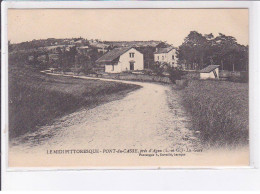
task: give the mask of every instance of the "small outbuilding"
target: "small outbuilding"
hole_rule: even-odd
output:
[[[96,61],[96,63],[105,65],[105,72],[110,73],[119,73],[125,71],[143,70],[144,68],[143,54],[138,51],[134,48],[130,47],[122,47],[120,48],[116,48],[112,50],[105,54]]]
[[[219,79],[219,65],[210,65],[204,68],[199,71],[200,73],[200,79]]]

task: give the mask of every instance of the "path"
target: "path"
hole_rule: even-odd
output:
[[[22,153],[46,153],[46,150],[53,149],[104,149],[102,148],[111,149],[148,149],[152,148],[157,149],[169,149],[178,146],[185,146],[192,148],[198,145],[198,140],[194,138],[191,130],[189,130],[190,122],[182,107],[179,103],[179,98],[177,94],[173,92],[170,85],[165,85],[153,83],[136,82],[128,81],[100,79],[106,81],[115,81],[119,82],[137,84],[142,86],[142,88],[132,92],[122,99],[114,101],[101,105],[89,110],[82,110],[63,117],[50,126],[44,126],[37,132],[26,135],[26,138],[19,138],[13,141],[10,148],[10,154]],[[96,79],[94,78],[85,78],[88,79]]]

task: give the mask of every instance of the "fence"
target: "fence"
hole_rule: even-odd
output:
[[[158,82],[165,83],[171,83],[170,79],[168,77],[164,77],[152,75],[135,74],[106,74],[101,76],[104,78],[117,79],[123,80],[127,80],[142,81]]]

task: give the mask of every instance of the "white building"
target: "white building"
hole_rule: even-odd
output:
[[[219,65],[210,65],[204,68],[205,69],[200,70],[200,79],[218,79],[219,77]]]
[[[97,63],[106,65],[105,66],[105,72],[110,73],[119,73],[125,71],[142,70],[144,69],[144,65],[143,54],[138,51],[134,48],[128,47],[122,47],[120,48],[116,48],[112,50],[105,54],[96,61]]]
[[[90,52],[90,48],[87,46],[80,46],[82,47],[78,47],[76,48],[79,53],[83,55],[87,55],[88,53],[89,50]]]
[[[177,67],[177,63],[176,50],[174,47],[170,47],[166,48],[157,48],[154,54],[154,60],[155,62],[159,62],[163,63],[165,62],[169,64],[173,67]]]

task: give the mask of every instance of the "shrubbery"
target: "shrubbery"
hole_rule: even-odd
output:
[[[237,76],[231,74],[228,78],[228,81],[234,82],[247,83],[248,83],[249,79],[249,77],[248,72],[239,72],[239,74],[241,75]]]
[[[181,80],[181,79],[184,74],[185,73],[181,70],[177,68],[169,67],[168,69],[169,77],[172,82],[172,83],[176,84],[176,80]]]
[[[170,64],[166,63],[156,62],[151,67],[151,71],[155,74],[159,76],[163,76],[167,75],[171,81],[172,83],[176,84],[176,80],[181,80],[183,75],[186,74],[180,69],[175,67],[171,67]]]
[[[156,62],[150,66],[151,70],[157,75],[159,76],[163,76],[163,74],[167,68],[167,64],[166,63]]]

